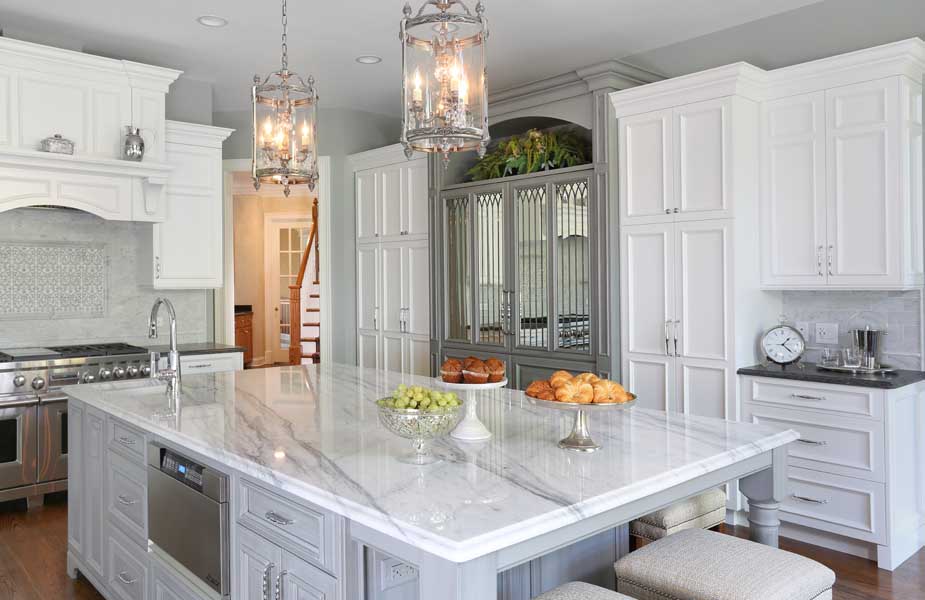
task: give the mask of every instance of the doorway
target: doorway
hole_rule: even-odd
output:
[[[302,257],[309,242],[311,224],[311,220],[303,215],[285,214],[267,214],[265,225],[265,254],[266,260],[265,275],[266,305],[265,346],[268,357],[273,364],[288,362],[293,330],[299,335],[299,326],[293,327],[290,321],[290,285],[296,284]],[[303,285],[303,297],[317,292],[311,289],[311,278],[307,277]],[[296,339],[294,343],[301,344],[300,340]],[[305,297],[301,303],[305,306]]]

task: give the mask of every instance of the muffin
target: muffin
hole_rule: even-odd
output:
[[[473,356],[469,356],[462,361],[462,366],[464,370],[469,368],[470,366],[477,365],[484,365],[483,361],[478,358]]]
[[[450,358],[445,361],[441,367],[441,376],[443,381],[449,383],[463,383],[463,373],[462,375],[463,366],[460,360],[454,358]]]
[[[492,383],[501,382],[505,376],[505,364],[500,360],[496,358],[490,358],[484,362],[489,375],[488,382]]]
[[[473,384],[483,384],[488,383],[489,373],[484,363],[480,361],[478,362],[482,364],[475,363],[471,364],[468,368],[464,368],[463,373],[463,377],[464,383]]]

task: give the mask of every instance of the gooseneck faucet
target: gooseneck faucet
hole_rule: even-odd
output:
[[[181,381],[181,372],[177,340],[177,322],[175,308],[167,298],[157,298],[152,308],[149,320],[149,338],[158,338],[158,318],[159,310],[162,306],[167,310],[170,326],[168,364],[166,369],[159,369],[158,366],[161,356],[159,352],[151,352],[151,377],[160,380],[167,381],[167,391],[169,395],[177,395]]]

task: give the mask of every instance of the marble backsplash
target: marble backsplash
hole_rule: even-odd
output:
[[[146,324],[154,299],[160,296],[169,298],[177,308],[179,337],[182,342],[208,341],[209,293],[202,290],[153,290],[149,265],[152,240],[152,224],[103,220],[90,214],[71,210],[29,208],[0,213],[0,283],[9,293],[0,292],[0,348],[7,347],[103,342],[149,343]],[[101,262],[78,277],[65,277],[61,272],[76,255],[85,263],[90,255]]]
[[[809,323],[810,333],[805,361],[816,362],[823,348],[848,347],[849,342],[848,330],[867,327],[888,331],[884,339],[883,362],[900,368],[922,369],[922,292],[911,291],[783,291],[783,312],[789,323],[804,322]],[[834,323],[838,325],[839,345],[816,343],[814,332],[816,323]]]

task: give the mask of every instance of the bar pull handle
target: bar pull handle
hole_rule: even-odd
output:
[[[670,329],[672,321],[667,319],[665,322],[665,350],[666,356],[671,356],[670,345]]]
[[[268,563],[264,570],[262,581],[262,600],[269,600],[270,586],[270,578],[272,570],[275,566],[273,563]]]
[[[790,395],[792,398],[802,400],[820,401],[824,401],[827,399],[823,396],[814,396],[794,393]]]
[[[828,276],[834,276],[833,269],[833,264],[834,246],[829,244],[828,249],[827,258]]]
[[[821,446],[825,446],[829,443],[825,440],[819,441],[814,440],[801,438],[796,440],[797,442],[808,445]]]
[[[378,330],[378,313],[379,309],[378,306],[374,307],[373,321],[373,325],[374,325],[373,329]]]
[[[680,319],[673,322],[675,326],[674,329],[674,356],[679,357],[681,356],[679,352],[678,343],[678,329],[681,323]]]
[[[796,500],[802,502],[816,504],[821,505],[828,504],[828,500],[821,500],[802,496],[795,494],[791,494],[791,497]]]
[[[117,499],[121,505],[129,506],[137,504],[137,500],[128,497],[124,495],[117,495]]]
[[[117,576],[120,582],[126,585],[133,585],[138,582],[137,578],[133,578],[129,576],[126,572],[120,572]]]
[[[118,436],[118,441],[122,444],[126,446],[133,446],[137,443],[135,439],[124,436],[120,436],[119,438]]]
[[[823,254],[824,248],[821,244],[817,248],[817,274],[820,276],[824,276],[823,265]]]
[[[284,589],[284,579],[287,574],[288,576],[288,571],[284,570],[277,575],[276,581],[276,585],[275,600],[283,600],[285,590]]]
[[[296,522],[273,511],[269,511],[265,514],[265,518],[269,521],[275,524],[283,526],[287,526],[291,525]]]

